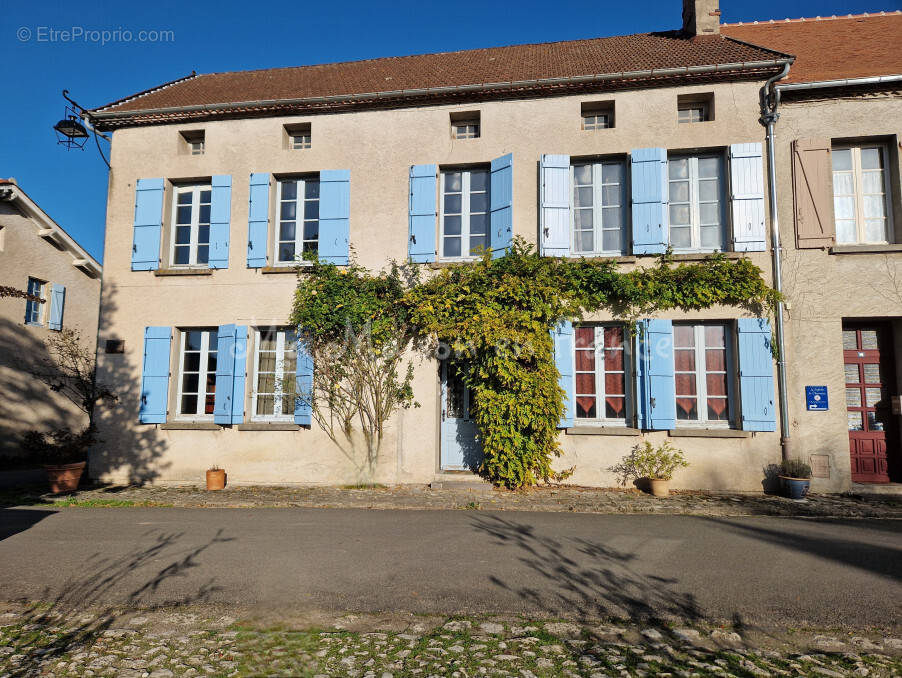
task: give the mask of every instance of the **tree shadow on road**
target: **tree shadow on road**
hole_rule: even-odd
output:
[[[24,610],[13,613],[15,626],[0,630],[6,644],[18,658],[16,663],[7,658],[6,675],[16,678],[42,674],[47,668],[67,654],[90,650],[91,646],[129,612],[137,609],[172,608],[206,602],[219,588],[212,577],[201,582],[189,593],[170,598],[163,598],[167,585],[177,578],[183,578],[200,566],[199,557],[213,546],[233,541],[220,529],[209,539],[199,545],[181,544],[185,533],[148,532],[141,536],[143,541],[150,536],[152,543],[148,546],[141,546],[122,556],[110,557],[98,552],[86,560],[81,571],[68,580],[57,590],[45,589],[39,600],[21,600]],[[116,604],[109,602],[115,596]],[[150,569],[149,575],[141,572]]]

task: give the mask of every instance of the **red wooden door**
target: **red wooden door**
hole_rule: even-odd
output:
[[[887,440],[894,440],[890,397],[884,381],[892,376],[887,364],[890,355],[880,353],[886,342],[886,331],[881,326],[843,328],[843,340],[849,437],[850,441],[851,475],[853,482],[889,483],[887,452]]]

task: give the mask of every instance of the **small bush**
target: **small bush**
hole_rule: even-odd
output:
[[[78,433],[74,433],[68,428],[59,429],[46,433],[33,430],[24,434],[22,442],[22,448],[28,455],[29,459],[47,465],[63,465],[86,461],[88,450],[97,440],[92,429],[89,427]]]
[[[780,475],[793,478],[808,479],[811,477],[811,466],[800,459],[791,459],[783,460],[780,465]]]
[[[621,484],[626,485],[627,481],[643,478],[666,480],[671,480],[674,471],[678,468],[688,467],[688,463],[679,449],[675,448],[667,441],[656,447],[648,441],[635,445],[629,454],[622,459],[620,463],[608,469],[619,475]]]

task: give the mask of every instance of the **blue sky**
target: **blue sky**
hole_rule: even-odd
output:
[[[4,105],[0,110],[0,177],[15,177],[23,189],[97,259],[102,257],[108,171],[91,143],[84,151],[68,151],[57,145],[52,126],[64,114],[63,88],[85,107],[94,107],[196,71],[207,72],[298,65],[522,43],[576,39],[678,28],[681,23],[681,0],[648,0],[624,5],[586,0],[558,0],[551,4],[529,0],[478,3],[478,12],[469,12],[462,3],[397,0],[386,2],[298,2],[291,6],[226,0],[158,0],[148,3],[96,0],[88,3],[36,0],[5,3],[0,29],[0,60],[5,66]],[[844,0],[720,0],[724,22],[867,12],[897,9],[890,1]],[[174,31],[174,39],[160,43],[115,41],[104,45],[87,32],[104,30],[137,33],[142,30]],[[79,28],[90,37],[67,41],[48,31]]]

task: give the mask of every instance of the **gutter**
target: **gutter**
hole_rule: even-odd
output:
[[[805,83],[788,83],[780,85],[774,87],[781,92],[839,87],[845,87],[867,85],[890,83],[902,82],[902,74],[897,75],[890,75],[843,79]]]
[[[90,110],[89,115],[96,123],[111,122],[128,117],[168,114],[214,112],[238,108],[279,106],[279,107],[381,100],[397,98],[411,98],[434,95],[500,91],[516,89],[555,86],[581,85],[613,81],[700,75],[759,70],[765,68],[778,68],[789,62],[786,58],[773,60],[644,70],[602,74],[493,83],[475,84],[338,95],[289,99],[258,100],[123,111],[112,111],[104,112],[100,109]]]

